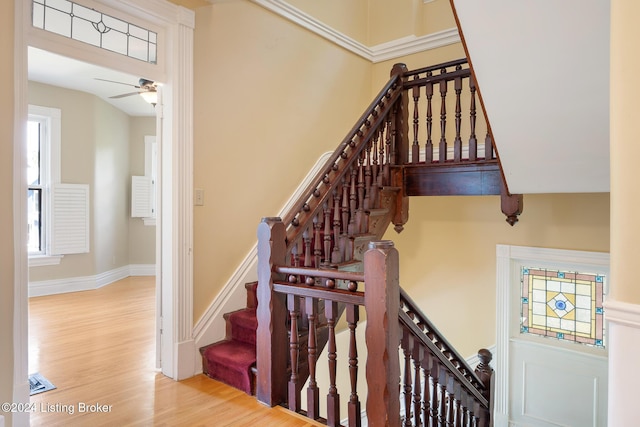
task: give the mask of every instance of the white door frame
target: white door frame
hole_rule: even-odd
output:
[[[193,329],[193,206],[192,202],[193,148],[193,36],[195,21],[194,12],[163,0],[76,0],[77,2],[128,21],[148,23],[158,34],[158,66],[140,62],[139,69],[134,70],[128,65],[122,70],[123,57],[116,58],[109,52],[33,28],[31,24],[31,0],[14,0],[15,8],[14,97],[14,194],[13,198],[15,255],[14,374],[14,402],[29,402],[28,363],[28,259],[26,249],[26,181],[23,177],[26,163],[24,144],[28,102],[27,49],[30,45],[92,63],[130,73],[148,76],[163,83],[162,139],[159,152],[161,191],[158,224],[158,251],[157,274],[162,284],[161,298],[163,339],[161,344],[162,373],[177,380],[193,376],[195,372]],[[29,424],[28,413],[13,417],[16,426]]]
[[[508,426],[510,419],[509,406],[512,393],[509,389],[510,356],[509,352],[513,321],[512,304],[514,300],[514,290],[519,290],[519,286],[513,286],[514,281],[519,281],[519,267],[523,262],[532,265],[539,263],[560,266],[565,269],[568,264],[577,268],[584,267],[594,269],[595,272],[602,272],[609,278],[609,271],[610,257],[609,253],[566,250],[505,245],[496,245],[496,354],[494,359],[495,375],[494,426]]]

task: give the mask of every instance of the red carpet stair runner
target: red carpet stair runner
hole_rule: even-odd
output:
[[[247,292],[247,306],[243,309],[225,314],[226,325],[226,338],[222,341],[200,348],[203,361],[203,371],[207,376],[253,395],[255,387],[255,378],[253,370],[256,362],[256,337],[257,321],[256,314],[257,300],[256,295],[257,281],[245,285]]]

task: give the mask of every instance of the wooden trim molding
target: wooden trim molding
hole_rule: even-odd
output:
[[[334,29],[295,7],[282,0],[251,0],[255,3],[300,26],[353,53],[374,63],[385,61],[441,47],[460,42],[460,37],[456,27],[421,36],[412,35],[388,42],[369,47]],[[215,3],[215,0],[209,0],[210,3]]]
[[[605,317],[607,321],[633,328],[640,329],[640,305],[624,302],[612,300],[603,302]]]

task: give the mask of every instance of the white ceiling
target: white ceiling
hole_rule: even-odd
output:
[[[515,1],[503,0],[454,0],[457,12],[489,119],[509,189],[513,193],[548,193],[609,192],[609,0],[574,0],[552,1],[528,0]]]
[[[117,99],[113,99],[109,97],[139,91],[135,88],[141,76],[135,76],[90,64],[35,48],[29,46],[28,57],[28,74],[29,80],[89,93],[95,95],[131,116],[151,116],[156,115],[153,106],[144,101],[139,94]],[[97,80],[97,78],[121,82],[125,84],[105,82]]]

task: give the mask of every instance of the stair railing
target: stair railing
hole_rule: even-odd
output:
[[[390,222],[394,223],[396,230],[401,231],[408,218],[408,197],[411,193],[407,170],[420,165],[458,166],[471,164],[482,172],[487,167],[500,170],[489,132],[483,149],[479,148],[475,135],[478,129],[475,86],[465,60],[458,60],[409,72],[403,64],[393,66],[390,79],[349,132],[333,154],[283,219],[267,218],[259,226],[258,265],[258,370],[257,396],[260,401],[272,405],[287,401],[292,365],[290,349],[289,336],[294,322],[289,304],[297,311],[295,302],[290,303],[285,295],[276,289],[276,283],[287,283],[284,271],[273,268],[308,268],[332,271],[348,268],[359,272],[368,242],[381,238]],[[300,322],[310,329],[321,319],[331,328],[328,310],[332,309],[333,299],[308,296],[299,310]],[[373,220],[372,213],[381,207],[390,211],[382,222]],[[468,123],[469,137],[465,137],[462,104],[469,104]],[[348,291],[349,279],[341,279],[330,292]],[[316,283],[305,283],[312,277],[324,277],[315,273],[308,276],[299,272],[297,282],[310,286]],[[434,105],[440,112],[439,127],[434,131]],[[454,127],[447,127],[447,111],[454,111]],[[453,84],[455,97],[447,97],[448,87]],[[433,98],[434,88],[438,88],[440,105]],[[469,93],[463,96],[463,82],[468,82]],[[420,116],[422,102],[426,102],[425,117]],[[376,393],[370,386],[369,399],[375,400]],[[384,406],[386,412],[396,414],[395,408]],[[379,402],[370,408],[375,412],[380,407]],[[347,316],[358,316],[353,309]],[[320,301],[329,302],[323,309]],[[397,388],[397,375],[392,389]],[[375,287],[367,282],[368,290]],[[412,120],[411,133],[409,127],[410,116]],[[372,315],[367,311],[369,322]],[[437,146],[432,142],[438,138]]]
[[[366,365],[366,415],[369,426],[410,426],[431,425],[488,426],[490,421],[490,388],[492,372],[488,365],[490,353],[481,349],[482,363],[475,373],[400,288],[398,277],[399,261],[398,252],[390,241],[372,241],[364,257],[364,273],[357,273],[319,268],[292,267],[286,265],[285,226],[279,218],[265,218],[259,227],[259,251],[266,257],[261,257],[259,269],[272,272],[258,285],[258,377],[256,394],[259,400],[270,405],[284,404],[291,410],[334,427],[340,425],[341,394],[337,385],[338,372],[348,372],[350,388],[342,393],[347,400],[347,426],[354,427],[362,424],[362,399],[358,394],[359,366]],[[321,358],[317,346],[318,301],[323,301],[328,327],[328,342],[326,357]],[[349,335],[348,352],[339,352],[336,343],[336,324],[338,320],[338,304],[344,304]],[[320,392],[316,373],[319,362],[328,364],[329,386],[326,392],[326,414],[320,414]],[[366,311],[365,339],[366,352],[364,364],[358,356],[357,330],[362,306]],[[305,401],[301,395],[301,387],[307,379],[297,374],[302,363],[308,364],[308,382]],[[308,339],[300,343],[298,326],[304,315],[308,323]],[[288,316],[288,330],[280,316]],[[306,349],[306,360],[302,360],[302,349]],[[405,356],[401,367],[400,352]]]

